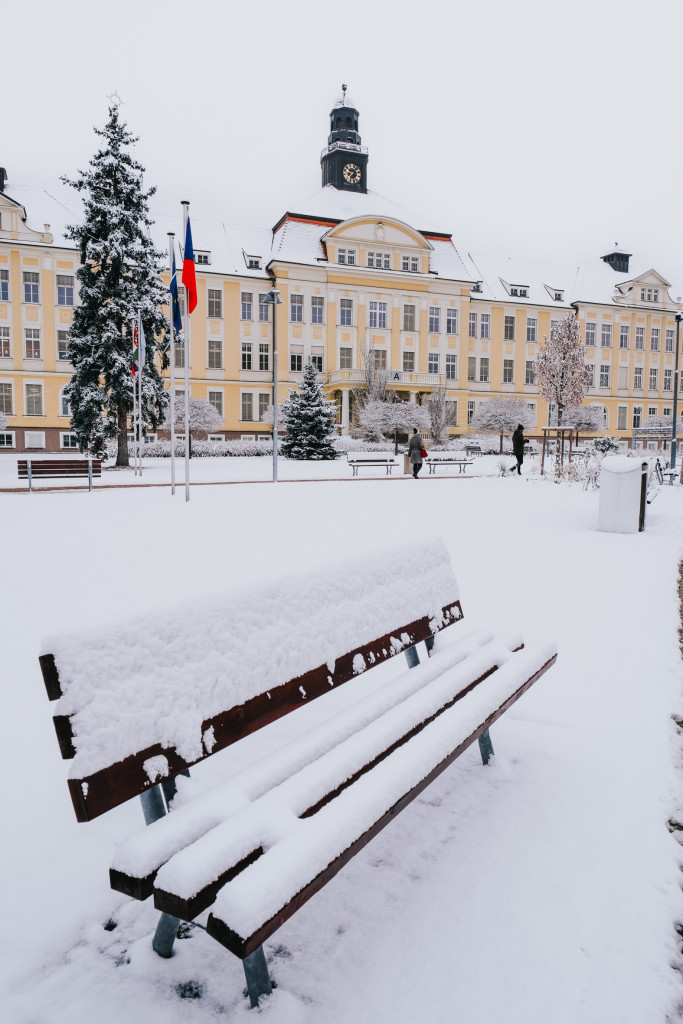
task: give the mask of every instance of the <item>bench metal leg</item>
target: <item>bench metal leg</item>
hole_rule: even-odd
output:
[[[433,650],[435,642],[435,638],[432,634],[431,636],[427,637],[425,641],[425,645],[428,653],[428,656],[431,657]]]
[[[409,668],[413,668],[420,664],[420,660],[418,652],[416,646],[412,646],[404,651],[408,664]]]
[[[162,781],[161,785],[157,785],[144,792],[140,796],[145,821],[148,826],[168,813],[164,796],[168,802],[172,799],[176,791],[176,785],[174,777]],[[173,954],[173,947],[180,923],[180,919],[166,913],[162,912],[160,916],[152,943],[153,950],[162,958],[170,958]],[[185,770],[182,774],[189,776],[189,771]]]
[[[263,946],[261,946],[243,960],[243,965],[252,1009],[258,1007],[260,998],[266,995],[270,995],[272,991],[272,983],[268,971]]]
[[[494,752],[489,731],[487,728],[479,738],[478,741],[483,764],[487,765],[491,757],[494,756]]]
[[[159,919],[152,943],[152,947],[157,954],[164,958],[170,958],[173,954],[173,947],[181,920],[162,911]]]

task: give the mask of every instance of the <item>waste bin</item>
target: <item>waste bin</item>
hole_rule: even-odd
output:
[[[605,532],[628,533],[644,531],[647,504],[648,462],[628,457],[608,456],[603,460],[600,475],[599,509],[598,530]]]
[[[410,456],[406,453],[404,453],[404,465],[403,470],[404,474],[408,474],[408,475],[412,474],[412,465],[410,460]]]

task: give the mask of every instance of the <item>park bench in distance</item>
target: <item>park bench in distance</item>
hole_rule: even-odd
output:
[[[387,475],[391,475],[392,470],[397,464],[393,458],[382,457],[347,455],[347,459],[348,465],[352,467],[353,471],[353,476],[357,476],[359,467],[364,466],[382,466],[386,467]]]
[[[18,460],[18,479],[27,479],[29,491],[32,491],[32,482],[37,479],[54,478],[88,478],[89,490],[92,490],[92,481],[94,477],[101,477],[101,459],[36,459]]]
[[[468,466],[475,462],[472,458],[452,456],[453,457],[445,456],[430,456],[425,460],[428,466],[430,474],[434,474],[437,467],[441,465],[458,465],[458,473],[465,473]]]
[[[170,956],[179,923],[209,910],[207,932],[243,961],[252,1007],[272,989],[262,944],[475,740],[486,765],[493,751],[488,728],[555,662],[554,644],[525,648],[520,636],[496,637],[483,629],[459,637],[460,625],[448,632],[454,642],[434,645],[436,634],[462,619],[458,588],[444,544],[433,542],[345,563],[338,571],[312,573],[215,601],[184,606],[171,615],[146,617],[144,631],[134,622],[47,639],[40,662],[49,698],[58,701],[54,722],[63,757],[73,759],[68,785],[78,821],[89,820],[139,794],[148,826],[122,842],[114,856],[109,878],[112,888],[143,901],[151,895],[162,913],[152,944],[160,956]],[[403,651],[410,667],[287,743],[269,754],[222,784],[202,790],[197,781],[178,777],[194,764],[353,679],[365,680],[369,671]],[[183,801],[170,815],[165,812],[177,786]],[[431,657],[420,664],[416,645],[423,641]]]

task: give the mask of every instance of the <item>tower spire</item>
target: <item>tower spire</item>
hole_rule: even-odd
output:
[[[328,137],[328,146],[321,152],[322,186],[331,185],[340,190],[367,192],[367,168],[368,156],[367,147],[361,146],[361,137],[358,132],[359,113],[347,95],[348,84],[342,82],[342,92],[330,113],[330,133]]]

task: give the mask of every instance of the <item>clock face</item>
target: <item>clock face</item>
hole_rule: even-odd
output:
[[[361,178],[361,171],[359,167],[352,163],[344,165],[343,172],[343,178],[349,183],[355,184],[359,182]]]

